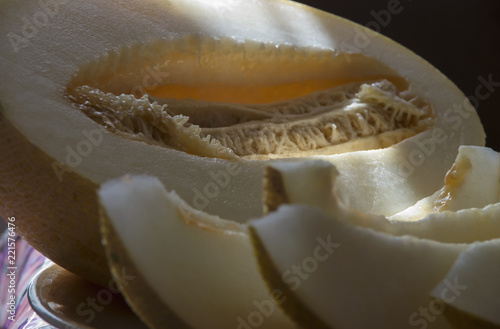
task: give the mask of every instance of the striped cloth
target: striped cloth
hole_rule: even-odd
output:
[[[31,307],[28,300],[28,288],[31,280],[40,269],[51,262],[29,245],[21,238],[17,236],[9,238],[9,232],[7,229],[0,238],[0,260],[2,265],[0,276],[0,329],[51,329],[55,327],[47,323],[36,314]],[[10,296],[15,295],[16,304],[11,307],[8,303],[12,297]],[[13,287],[11,278],[15,278],[15,293],[13,293]],[[15,316],[11,316],[14,312],[9,312],[15,309]],[[11,257],[15,255],[15,260]],[[9,262],[14,260],[14,264]],[[15,275],[11,275],[14,270]]]

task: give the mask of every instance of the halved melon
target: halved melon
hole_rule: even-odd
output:
[[[95,191],[103,181],[129,173],[154,175],[196,209],[241,222],[261,215],[261,176],[267,159],[310,156],[321,157],[336,164],[340,171],[351,172],[346,182],[351,194],[365,193],[352,205],[360,210],[387,215],[399,212],[436,189],[453,161],[461,144],[483,145],[483,129],[473,108],[461,92],[437,70],[408,50],[383,37],[344,19],[293,2],[260,0],[234,3],[228,0],[153,0],[139,3],[128,0],[113,1],[53,2],[7,0],[0,2],[0,31],[4,38],[4,47],[0,48],[0,151],[4,156],[0,169],[0,210],[3,216],[15,213],[19,232],[29,243],[63,267],[97,282],[107,282],[108,271],[100,242]],[[356,54],[345,51],[345,43],[356,44],[361,37],[371,41]],[[392,202],[397,193],[404,202]]]

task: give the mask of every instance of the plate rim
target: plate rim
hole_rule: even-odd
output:
[[[49,271],[59,267],[56,263],[51,262],[47,264],[42,266],[32,279],[29,285],[28,292],[28,301],[34,312],[50,325],[56,326],[61,329],[97,329],[94,327],[92,327],[85,324],[79,323],[69,320],[63,319],[55,314],[41,302],[40,295],[37,290],[39,281],[42,275]]]

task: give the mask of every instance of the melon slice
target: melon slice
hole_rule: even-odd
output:
[[[495,240],[475,244],[462,253],[443,281],[436,286],[430,295],[440,300],[446,305],[444,313],[452,324],[457,328],[498,328],[500,324],[499,304],[500,286],[499,282],[500,274],[500,240]]]
[[[178,321],[195,328],[263,326],[273,328],[293,328],[294,324],[279,310],[278,305],[303,328],[366,328],[369,322],[382,323],[388,328],[410,328],[432,318],[430,328],[450,328],[443,314],[443,302],[430,299],[428,294],[448,273],[461,253],[470,248],[468,242],[498,238],[498,210],[490,212],[488,207],[461,216],[449,211],[441,212],[450,216],[428,219],[427,225],[416,222],[389,222],[383,217],[348,209],[334,197],[328,214],[318,209],[325,201],[306,194],[309,205],[283,205],[263,218],[250,222],[251,239],[245,224],[223,219],[192,208],[173,192],[168,193],[157,178],[130,176],[104,184],[99,192],[104,240],[112,272],[118,279],[123,268],[130,269],[139,278],[121,286],[128,301],[145,322],[155,328]],[[281,173],[287,183],[290,177],[299,177],[297,188],[327,191],[323,186],[331,186],[336,171],[329,162],[311,160],[304,162],[276,162],[268,172]],[[259,277],[257,263],[252,253],[250,238],[254,244],[263,277]],[[390,225],[401,225],[398,232],[380,232]],[[375,222],[382,219],[386,221],[373,229],[368,227],[369,220]],[[366,318],[358,319],[359,308],[364,309]],[[422,239],[411,234],[435,239]],[[341,250],[342,256],[334,258]],[[447,240],[455,243],[442,243]]]
[[[353,198],[363,198],[363,195],[352,196],[342,182],[342,176],[349,176],[351,172],[340,172],[330,163],[322,160],[277,162],[271,163],[266,170],[264,184],[265,212],[275,211],[281,204],[305,204],[322,209],[333,216],[341,215],[353,224],[398,236],[407,235],[449,243],[469,243],[488,240],[498,237],[500,230],[499,178],[500,164],[500,157],[498,153],[486,147],[461,146],[455,163],[446,176],[443,187],[432,195],[419,201],[414,205],[399,213],[389,217],[361,212],[351,207]]]
[[[265,210],[270,214],[250,223],[250,230],[261,269],[270,290],[281,289],[290,303],[281,303],[282,307],[299,325],[309,328],[365,328],[369,327],[404,328],[423,326],[430,328],[450,328],[451,323],[458,328],[490,328],[497,324],[496,312],[498,308],[495,302],[497,282],[496,263],[500,225],[499,221],[498,182],[500,163],[498,153],[483,147],[461,146],[455,163],[447,175],[442,189],[392,218],[362,212],[349,206],[352,198],[339,178],[344,174],[329,163],[322,160],[275,162],[268,166],[265,177]],[[453,290],[461,296],[465,285],[470,282],[468,297],[449,298],[440,292]],[[448,250],[454,250],[453,257],[442,255]],[[442,272],[446,267],[448,274],[444,277]],[[330,250],[322,256],[320,250]],[[363,309],[363,317],[359,316],[359,309]]]
[[[294,324],[273,301],[259,272],[246,226],[198,211],[188,205],[173,192],[167,193],[160,181],[154,177],[135,176],[105,183],[99,190],[99,199],[102,206],[103,236],[113,274],[119,278],[124,269],[129,273],[135,273],[137,278],[121,286],[125,296],[137,313],[154,328],[179,327],[179,322],[187,324],[191,328],[239,328],[257,323],[259,328],[295,328]]]
[[[428,213],[442,212],[446,210],[455,211],[471,208],[482,208],[489,205],[498,203],[500,198],[500,157],[499,153],[485,147],[461,146],[454,164],[445,177],[444,186],[438,191],[431,196],[421,200],[416,204],[395,215],[391,216],[391,220],[418,220],[424,217]]]
[[[154,0],[139,4],[131,0],[70,2],[6,1],[0,3],[0,32],[6,39],[0,51],[0,151],[4,156],[0,169],[0,211],[2,215],[16,214],[18,231],[29,243],[63,267],[94,281],[107,283],[109,274],[99,236],[96,190],[101,183],[128,173],[154,175],[196,209],[241,222],[261,215],[261,176],[267,159],[310,156],[322,157],[336,164],[340,170],[353,172],[347,185],[354,196],[362,192],[368,197],[356,200],[356,208],[379,214],[391,215],[403,210],[434,191],[453,162],[460,144],[484,145],[484,133],[476,113],[462,93],[444,76],[416,55],[391,41],[351,22],[292,2],[279,0],[238,2],[238,7],[231,0]],[[358,53],[347,52],[345,44],[355,44],[362,36],[371,42]],[[400,202],[394,202],[394,194],[401,195]]]
[[[303,328],[334,328],[338,329],[377,328],[399,329],[412,328],[423,315],[419,312],[423,308],[427,309],[435,302],[427,295],[444,277],[462,251],[467,248],[467,244],[448,244],[407,236],[396,237],[388,234],[353,225],[341,214],[332,217],[319,209],[303,205],[284,205],[276,211],[250,223],[252,237],[263,274],[268,283],[269,289],[282,291],[287,300],[280,305]],[[444,316],[438,317],[430,314],[435,320],[428,323],[428,328],[450,328]]]

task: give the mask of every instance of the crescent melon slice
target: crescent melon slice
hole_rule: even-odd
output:
[[[99,198],[102,209],[102,221],[104,241],[113,275],[120,274],[125,270],[130,273],[135,273],[138,279],[130,280],[121,286],[125,296],[138,315],[155,328],[162,328],[169,324],[177,329],[182,322],[192,328],[237,328],[248,324],[248,318],[262,328],[295,328],[294,324],[274,302],[259,272],[246,226],[198,211],[189,206],[173,192],[168,192],[157,178],[143,176],[127,177],[105,183],[99,190]],[[260,313],[263,308],[266,314]]]

